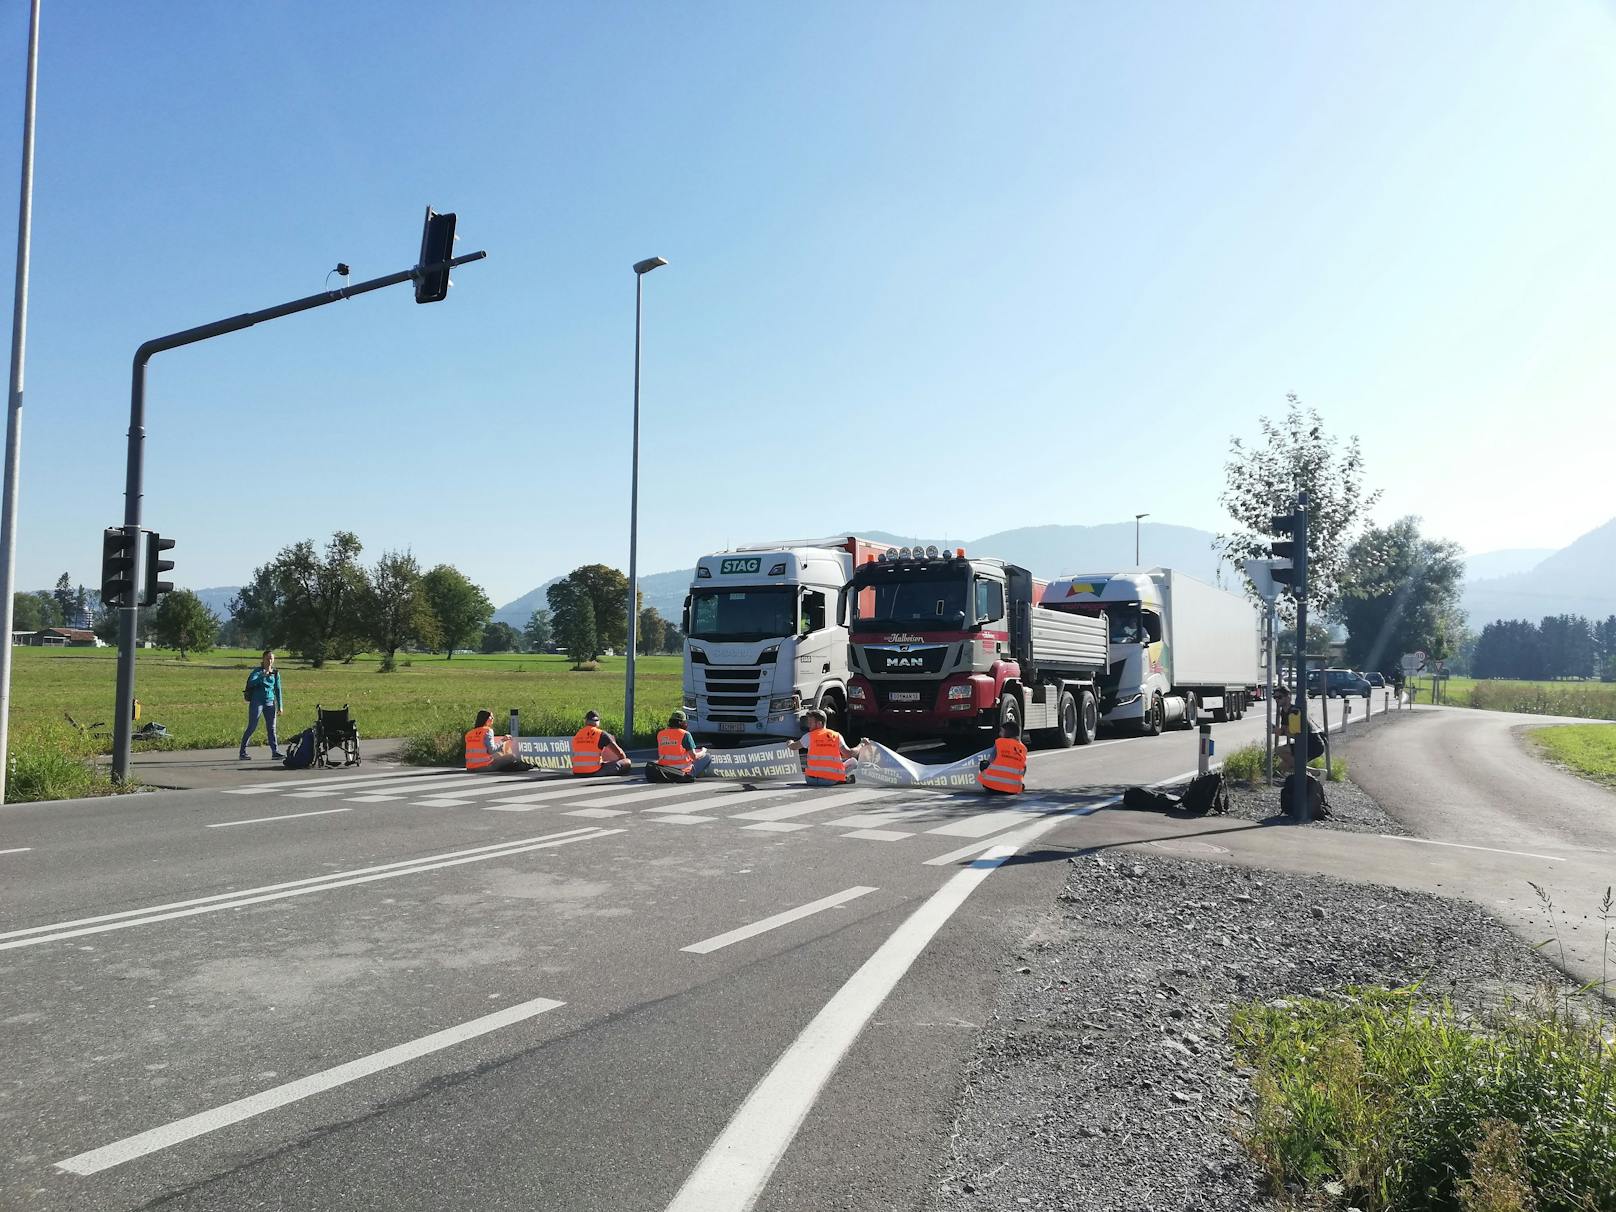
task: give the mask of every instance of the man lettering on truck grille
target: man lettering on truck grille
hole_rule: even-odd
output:
[[[1008,719],[1001,726],[1001,736],[995,742],[994,755],[980,764],[979,783],[984,790],[993,794],[1018,794],[1023,791],[1028,751],[1021,741],[1019,723]]]
[[[850,762],[858,753],[848,747],[840,734],[826,727],[826,717],[818,708],[812,708],[805,713],[804,720],[809,730],[801,739],[788,742],[790,749],[807,751],[805,777],[807,784],[815,786],[836,786],[856,781],[847,769]]]

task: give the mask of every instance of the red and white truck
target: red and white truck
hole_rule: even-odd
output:
[[[967,557],[963,549],[886,548],[858,564],[846,595],[849,650],[848,717],[854,731],[880,739],[933,738],[986,741],[1006,718],[1018,721],[1029,744],[1040,741],[1059,746],[1088,743],[1095,736],[1099,712],[1099,680],[1107,666],[1109,630],[1105,617],[1052,612],[1040,604],[1045,586],[1026,569],[999,559]]]

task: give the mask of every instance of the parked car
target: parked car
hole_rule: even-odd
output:
[[[1372,688],[1381,689],[1385,687],[1387,683],[1385,676],[1378,672],[1370,672],[1364,675]]]
[[[1346,669],[1329,669],[1322,671],[1311,671],[1308,678],[1308,690],[1310,695],[1324,694],[1329,697],[1344,697],[1348,695],[1357,695],[1366,699],[1370,697],[1371,687],[1367,679],[1354,671]]]

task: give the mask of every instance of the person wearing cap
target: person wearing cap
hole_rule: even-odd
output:
[[[494,735],[490,722],[494,715],[489,709],[478,711],[473,729],[464,735],[464,761],[466,771],[524,771],[534,769],[518,755],[514,738]]]
[[[1001,723],[1000,736],[995,742],[993,756],[979,763],[979,784],[983,790],[993,794],[1019,795],[1024,789],[1028,752],[1026,746],[1020,741],[1020,725],[1013,719]]]
[[[792,750],[806,750],[805,782],[813,786],[837,786],[856,781],[848,770],[852,760],[857,757],[857,751],[848,747],[840,734],[828,728],[825,714],[819,708],[810,708],[803,717],[809,730],[802,738],[787,743]]]
[[[1281,752],[1281,763],[1287,771],[1294,771],[1294,752],[1301,728],[1301,712],[1292,706],[1292,693],[1287,687],[1276,687],[1275,696],[1276,717],[1275,736],[1291,741]],[[1324,746],[1311,718],[1308,722],[1307,762],[1323,756]]]
[[[624,775],[632,773],[633,766],[616,738],[602,729],[598,712],[591,710],[586,713],[583,727],[574,735],[571,745],[572,772],[574,776],[587,777],[604,774]]]
[[[649,765],[657,767],[660,776],[672,774],[682,781],[695,778],[706,773],[711,765],[711,755],[705,747],[697,747],[691,734],[686,728],[687,716],[684,711],[675,709],[668,718],[667,727],[657,733],[657,759]]]

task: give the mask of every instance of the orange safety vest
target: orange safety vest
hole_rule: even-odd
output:
[[[689,774],[694,768],[694,758],[691,752],[684,747],[684,739],[690,735],[686,730],[671,727],[659,731],[657,735],[658,758],[657,764],[664,767],[675,769],[682,774]]]
[[[598,773],[603,765],[601,738],[603,734],[602,728],[586,725],[577,732],[572,740],[571,751],[572,771],[574,775],[590,775]]]
[[[835,782],[845,782],[847,775],[845,763],[841,755],[843,740],[840,734],[827,728],[820,728],[810,732],[808,740],[808,754],[805,773],[809,777]]]
[[[480,728],[475,728],[465,733],[465,768],[469,771],[482,769],[492,764],[495,756],[488,752],[487,739],[493,735],[491,726],[486,725]]]
[[[1000,738],[995,741],[994,755],[988,767],[980,772],[978,776],[980,785],[988,790],[1016,795],[1023,791],[1027,760],[1027,748],[1019,741],[1006,738]]]

